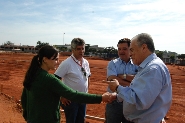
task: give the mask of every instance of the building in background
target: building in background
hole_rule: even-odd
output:
[[[35,53],[39,50],[36,48],[34,47],[36,46],[22,45],[23,46],[19,45],[10,44],[8,45],[1,45],[0,47],[1,51],[11,52],[9,51],[13,52],[17,52],[30,53]]]
[[[118,56],[113,55],[118,53],[117,52],[114,47],[98,47],[98,45],[93,45],[87,44],[86,53],[87,56],[95,56],[105,58],[105,59],[110,58],[110,59]],[[14,43],[9,43],[11,44],[6,44],[0,45],[0,51],[3,52],[12,52],[19,53],[17,52],[24,53],[37,53],[39,49],[38,50],[35,46],[23,45],[14,45]],[[179,60],[178,57],[179,54],[175,53],[177,52],[166,51],[162,51],[156,50],[155,52],[159,58],[160,57],[164,62],[164,63],[169,64],[174,64],[185,65],[185,59],[180,58]],[[63,45],[52,45],[61,52],[67,52],[71,52],[71,46],[70,44],[67,44]],[[71,53],[67,53],[69,54]]]

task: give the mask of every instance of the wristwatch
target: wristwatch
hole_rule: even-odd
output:
[[[126,74],[123,74],[123,79],[126,80]]]

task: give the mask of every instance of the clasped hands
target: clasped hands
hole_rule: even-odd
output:
[[[103,94],[102,95],[102,102],[109,103],[110,103],[115,100],[116,100],[117,96],[117,94],[115,93],[111,93],[107,92]]]

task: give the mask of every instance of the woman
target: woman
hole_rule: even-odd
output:
[[[68,99],[76,102],[85,103],[101,103],[101,101],[107,102],[110,96],[108,93],[103,94],[102,96],[100,95],[81,93],[73,90],[64,84],[57,78],[53,75],[47,72],[51,69],[56,69],[58,63],[59,55],[58,51],[51,46],[47,45],[40,49],[38,55],[34,56],[32,60],[29,68],[25,76],[24,83],[23,81],[23,86],[24,86],[21,98],[21,102],[23,110],[23,116],[27,123],[60,123],[60,106],[59,101],[61,96]]]

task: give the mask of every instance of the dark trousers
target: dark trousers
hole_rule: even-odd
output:
[[[105,119],[106,119],[105,123],[133,123],[127,120],[126,119],[123,114],[123,103],[121,102],[117,102],[116,100],[111,103],[107,103],[106,106]]]
[[[62,104],[61,105],[64,110],[65,115],[66,119],[66,123],[83,123],[85,122],[86,108],[86,104],[71,102],[69,105],[65,106]]]

